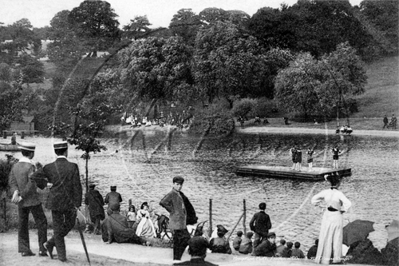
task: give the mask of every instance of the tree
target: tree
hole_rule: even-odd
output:
[[[199,15],[195,14],[191,9],[180,9],[173,17],[169,25],[169,28],[175,36],[176,35],[182,37],[185,42],[190,45],[194,45],[195,37],[198,31],[203,24],[200,19]]]
[[[190,86],[193,81],[190,70],[191,50],[186,46],[181,38],[177,37],[172,37],[168,39],[150,37],[146,39],[141,39],[133,41],[130,46],[121,51],[119,56],[120,60],[120,67],[121,79],[127,91],[125,95],[130,95],[130,99],[135,98],[146,100],[177,100],[190,95]]]
[[[147,16],[137,16],[132,20],[130,20],[130,23],[124,26],[123,29],[123,36],[128,39],[137,39],[147,35],[151,30],[149,27],[151,24],[148,19]]]
[[[12,121],[15,121],[21,119],[21,112],[22,106],[20,100],[21,93],[20,89],[19,84],[13,83],[15,84],[10,84],[0,80],[0,131],[8,129]]]
[[[48,44],[47,50],[48,56],[51,61],[56,64],[57,68],[62,69],[66,68],[70,68],[76,65],[76,64],[85,52],[85,48],[80,41],[75,33],[73,25],[69,22],[68,18],[70,13],[67,9],[59,12],[54,16],[50,22],[50,29],[48,30],[49,38],[52,42]]]
[[[366,82],[366,76],[360,58],[356,55],[356,51],[347,43],[339,44],[335,51],[325,56],[318,60],[308,53],[301,53],[291,62],[289,67],[280,71],[276,78],[276,98],[280,106],[291,112],[297,112],[304,116],[306,121],[311,115],[323,116],[327,114],[327,116],[331,115],[334,109],[338,109],[342,105],[341,101],[348,95],[354,95],[363,93]]]
[[[218,97],[223,97],[227,99],[232,107],[234,96],[245,97],[252,94],[261,87],[266,69],[265,64],[265,57],[261,54],[261,50],[257,42],[254,37],[242,34],[238,26],[230,22],[217,22],[208,28],[204,28],[199,31],[196,38],[193,67],[193,71],[196,83],[200,90],[201,95],[211,102]]]
[[[96,57],[97,51],[101,50],[105,50],[111,47],[120,37],[120,30],[118,29],[119,23],[116,19],[117,15],[111,7],[109,3],[105,1],[91,1],[85,0],[77,7],[70,12],[68,16],[68,21],[74,28],[74,30],[79,39],[84,43],[91,53],[88,56]]]

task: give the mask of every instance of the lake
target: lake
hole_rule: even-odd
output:
[[[295,144],[301,145],[304,154],[308,147],[316,145],[315,152],[314,167],[332,167],[332,156],[329,151],[335,143],[345,152],[340,158],[340,166],[352,169],[352,177],[345,177],[340,189],[352,202],[353,206],[351,213],[345,215],[344,225],[350,220],[361,219],[373,221],[375,230],[369,237],[379,250],[386,245],[387,234],[384,226],[399,217],[398,199],[399,179],[399,146],[397,138],[385,138],[358,136],[348,136],[343,139],[335,135],[238,134],[228,137],[207,137],[197,152],[193,155],[201,136],[191,136],[184,132],[176,131],[169,140],[160,145],[165,138],[167,132],[146,130],[136,136],[133,141],[129,140],[132,133],[113,138],[104,139],[102,143],[106,145],[108,150],[91,156],[89,163],[89,180],[97,184],[97,188],[104,197],[112,184],[116,185],[124,200],[122,206],[123,211],[127,209],[128,198],[132,200],[137,209],[143,201],[148,201],[156,213],[168,214],[158,203],[166,193],[172,189],[172,177],[179,174],[186,179],[182,190],[195,207],[199,221],[209,220],[209,199],[213,200],[213,225],[222,224],[229,230],[233,229],[243,211],[243,200],[246,199],[247,215],[247,226],[253,214],[258,211],[258,204],[264,200],[267,204],[266,212],[270,215],[273,226],[272,231],[290,241],[299,241],[306,251],[318,236],[322,214],[320,209],[310,204],[310,197],[329,186],[327,182],[306,182],[235,175],[235,169],[240,165],[255,164],[291,166],[290,148]],[[25,139],[37,144],[35,160],[45,164],[55,159],[52,149],[52,139],[36,136]],[[81,175],[85,173],[85,162],[80,157],[82,152],[70,148],[68,159],[79,164]],[[242,221],[235,230],[243,230]],[[302,169],[306,170],[308,164],[302,163]],[[5,152],[0,152],[0,158],[4,157]],[[302,162],[306,162],[305,155]]]

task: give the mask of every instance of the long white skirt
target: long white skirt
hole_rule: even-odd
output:
[[[156,234],[154,226],[151,220],[151,219],[143,217],[140,221],[137,227],[136,231],[136,235],[140,237],[150,238],[152,237],[156,237]]]
[[[319,242],[315,262],[325,264],[330,264],[330,262],[340,262],[342,259],[343,228],[343,219],[342,214],[338,211],[333,212],[326,210],[323,215],[321,227],[319,237]]]

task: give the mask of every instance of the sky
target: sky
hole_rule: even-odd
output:
[[[118,20],[121,26],[128,24],[135,16],[141,16],[146,15],[153,27],[168,27],[173,16],[179,10],[183,8],[190,8],[197,14],[206,8],[211,7],[221,8],[225,10],[241,10],[252,16],[259,8],[266,7],[278,8],[283,3],[290,5],[296,4],[297,0],[201,0],[108,0],[112,7],[119,16]],[[0,0],[0,21],[7,25],[11,24],[23,18],[27,18],[34,27],[40,27],[49,26],[51,20],[57,12],[64,10],[71,10],[79,5],[84,0]],[[351,6],[358,5],[362,0],[350,0]]]

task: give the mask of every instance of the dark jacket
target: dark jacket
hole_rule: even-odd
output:
[[[254,255],[257,256],[274,257],[275,255],[276,250],[276,246],[273,242],[273,244],[266,239],[265,238],[254,250]]]
[[[212,252],[213,253],[218,253],[231,254],[232,252],[228,241],[223,237],[224,238],[218,237],[214,238],[212,238],[210,242],[210,246],[209,248]]]
[[[316,257],[317,251],[317,245],[313,245],[309,250],[307,254],[307,258],[310,259],[314,259]]]
[[[173,265],[188,266],[200,266],[204,265],[209,266],[218,266],[218,265],[205,261],[204,258],[193,258],[189,261],[187,261],[178,263],[174,263]]]
[[[290,249],[287,247],[285,247],[282,253],[282,257],[285,258],[290,258],[292,253],[292,249]]]
[[[242,242],[242,238],[238,236],[236,236],[233,241],[233,248],[238,251],[241,243]]]
[[[94,218],[99,216],[102,221],[105,217],[104,208],[103,210],[104,203],[103,198],[99,191],[94,189],[90,189],[86,194],[85,197],[85,204],[89,206],[88,207],[91,219],[94,220],[96,219]]]
[[[250,229],[260,235],[266,237],[268,233],[272,226],[269,215],[264,212],[265,211],[260,211],[254,215],[250,222]]]
[[[35,182],[31,183],[29,176],[31,174],[35,171],[35,167],[33,164],[26,162],[19,162],[14,164],[9,174],[9,184],[11,195],[17,190],[19,191],[19,195],[22,197],[22,201],[18,202],[18,206],[23,207],[35,206],[41,204],[40,197],[37,192]]]
[[[110,207],[117,204],[119,205],[121,201],[122,203],[122,198],[121,194],[115,191],[108,192],[105,198],[105,203],[108,204],[108,209],[112,208]]]
[[[302,250],[298,248],[294,248],[291,253],[291,257],[295,258],[299,258],[300,259],[305,258],[304,254]]]
[[[173,189],[161,200],[160,205],[163,207],[170,213],[169,222],[169,228],[172,230],[181,230],[186,229],[186,226],[187,214],[185,206],[184,201],[179,191]]]
[[[102,238],[104,242],[130,243],[142,244],[144,241],[143,239],[137,236],[134,229],[128,227],[128,225],[126,217],[115,211],[108,216],[103,222],[102,227]]]
[[[60,211],[73,209],[76,207],[80,207],[82,202],[82,188],[80,180],[79,169],[77,164],[69,162],[66,158],[61,157],[56,159],[56,161],[45,166],[44,165],[43,171],[47,177],[48,182],[53,184],[50,191],[46,204],[46,208],[52,210],[56,210]]]

